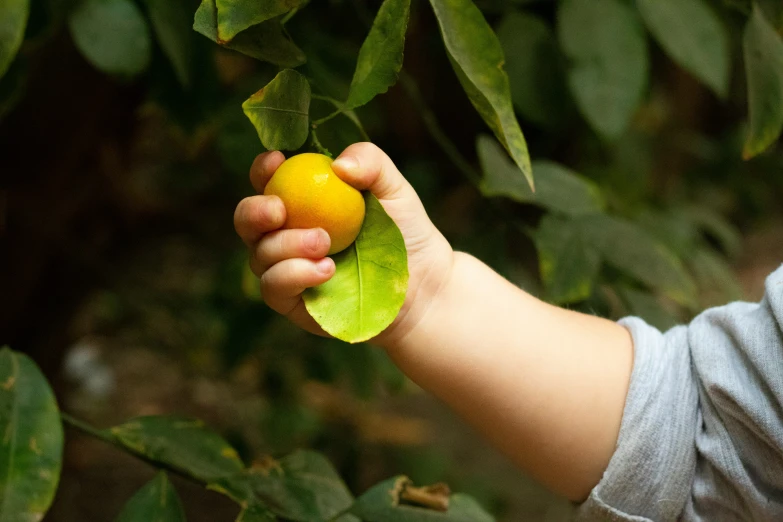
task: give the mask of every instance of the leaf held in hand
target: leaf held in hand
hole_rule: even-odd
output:
[[[350,108],[355,108],[367,103],[377,95],[386,92],[397,80],[397,76],[402,66],[405,37],[410,9],[410,0],[385,0],[379,10],[371,29],[360,50],[346,105]]]
[[[115,522],[185,522],[185,516],[180,499],[164,472],[159,472],[156,477],[139,490],[126,504]]]
[[[303,145],[309,133],[309,110],[311,94],[310,84],[304,76],[290,68],[279,72],[271,82],[244,102],[242,107],[246,115],[255,127],[262,143],[268,150],[295,150]]]
[[[39,522],[50,506],[57,488],[62,464],[63,432],[55,397],[45,378],[33,361],[25,355],[12,351],[6,347],[0,350],[0,522]]]
[[[513,110],[508,76],[502,67],[505,61],[503,50],[497,37],[476,5],[470,0],[430,0],[440,27],[440,31],[452,65],[471,102],[508,152],[532,187],[534,183],[533,174],[526,142]]]
[[[303,297],[308,312],[326,332],[337,338],[350,343],[363,342],[376,336],[389,326],[397,316],[405,300],[409,276],[405,243],[401,232],[374,195],[365,193],[366,210],[365,219],[358,237],[353,245],[333,257],[336,265],[336,272],[330,280],[323,284],[305,291]]]
[[[746,28],[743,39],[743,48],[747,81],[749,116],[749,132],[743,150],[743,158],[749,159],[761,153],[778,139],[783,129],[783,40],[768,21],[760,8],[755,6]]]
[[[722,99],[728,95],[730,69],[729,38],[726,29],[711,6],[704,0],[639,0],[636,5],[647,27],[668,55],[711,89]]]
[[[135,76],[146,70],[150,62],[152,45],[150,31],[146,21],[138,7],[130,0],[86,0],[78,5],[69,18],[68,23],[72,37],[77,47],[89,62],[103,72],[123,76]]]
[[[218,14],[215,0],[203,0],[195,14],[193,29],[204,36],[226,48],[239,52],[259,60],[271,63],[280,67],[296,67],[305,63],[306,59],[304,54],[290,39],[285,33],[278,18],[270,19],[247,29],[238,34],[229,43],[218,38]]]
[[[17,53],[22,43],[29,16],[30,8],[30,0],[5,0],[0,3],[0,79],[4,76]]]
[[[648,58],[645,34],[637,17],[632,9],[619,0],[564,0],[560,5],[558,13],[558,35],[562,50],[570,61],[568,76],[569,85],[578,107],[588,122],[599,134],[608,139],[616,139],[625,131],[639,103],[648,79]]]

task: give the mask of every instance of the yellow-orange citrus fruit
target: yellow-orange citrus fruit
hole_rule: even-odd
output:
[[[323,228],[329,235],[331,239],[330,255],[342,251],[353,243],[360,231],[365,215],[365,204],[362,194],[339,178],[331,168],[332,160],[325,155],[313,153],[304,153],[289,158],[279,167],[265,187],[264,195],[277,195],[284,203],[287,215],[283,228],[292,229]]]

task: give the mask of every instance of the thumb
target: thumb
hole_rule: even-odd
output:
[[[337,175],[347,183],[359,190],[370,190],[379,200],[386,200],[408,198],[419,199],[413,188],[402,175],[388,156],[377,145],[367,142],[353,144],[344,150],[332,164],[332,168]]]

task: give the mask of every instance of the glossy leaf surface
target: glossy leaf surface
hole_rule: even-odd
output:
[[[388,88],[396,83],[398,74],[402,66],[405,37],[410,9],[410,0],[384,0],[374,21],[371,29],[360,50],[346,105],[352,109],[365,104],[377,95],[386,92]]]
[[[0,350],[0,518],[0,522],[39,522],[48,509],[55,495],[61,471],[63,446],[63,430],[55,397],[47,381],[34,362],[25,355],[12,351],[6,347]]]
[[[508,77],[503,67],[505,59],[500,42],[476,5],[470,0],[430,0],[438,21],[442,37],[451,63],[472,104],[506,149],[532,187],[534,182],[527,145],[514,113]]]
[[[295,150],[303,145],[309,133],[309,112],[311,91],[309,82],[302,74],[290,69],[286,69],[277,74],[271,82],[244,102],[242,108],[256,129],[263,145],[269,150]]]
[[[227,42],[233,39],[236,35],[249,28],[283,14],[305,3],[308,0],[215,0],[218,13],[218,37],[220,41]]]
[[[213,41],[227,48],[247,55],[259,60],[269,62],[280,67],[297,67],[306,61],[305,55],[288,37],[284,32],[278,18],[271,19],[254,26],[240,33],[229,42],[218,40],[218,15],[215,0],[203,0],[195,14],[193,29]]]
[[[173,468],[205,482],[236,473],[244,468],[236,452],[222,437],[210,430],[199,420],[168,416],[148,416],[134,419],[110,429],[111,434],[121,443],[135,453],[156,462],[164,463]]]
[[[402,234],[375,196],[365,192],[366,214],[361,231],[353,245],[332,257],[336,265],[335,275],[327,282],[314,288],[306,290],[303,296],[308,312],[326,332],[341,340],[353,343],[366,341],[376,336],[392,323],[398,314],[404,302],[408,284],[407,252]]]

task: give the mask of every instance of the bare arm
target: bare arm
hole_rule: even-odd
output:
[[[395,362],[411,379],[443,400],[523,469],[552,489],[575,501],[583,500],[600,479],[614,451],[632,368],[633,349],[630,334],[616,323],[548,305],[527,294],[469,255],[455,253],[450,277],[416,326],[400,338],[383,340],[388,352]]]
[[[633,348],[629,332],[613,322],[547,305],[523,292],[473,257],[455,252],[430,221],[415,192],[383,151],[368,143],[352,145],[331,165],[338,175],[359,189],[373,191],[402,232],[408,252],[410,282],[403,309],[393,324],[376,340],[409,377],[447,403],[523,469],[554,490],[574,500],[583,500],[599,481],[613,453],[619,431],[632,368]],[[251,267],[261,279],[262,296],[269,306],[311,332],[324,335],[300,301],[303,290],[328,280],[334,272],[334,263],[325,256],[329,248],[329,236],[322,230],[279,230],[286,217],[282,203],[277,197],[260,195],[243,200],[236,209],[235,227],[251,251]],[[278,151],[259,156],[251,169],[251,182],[259,192],[284,159]]]

